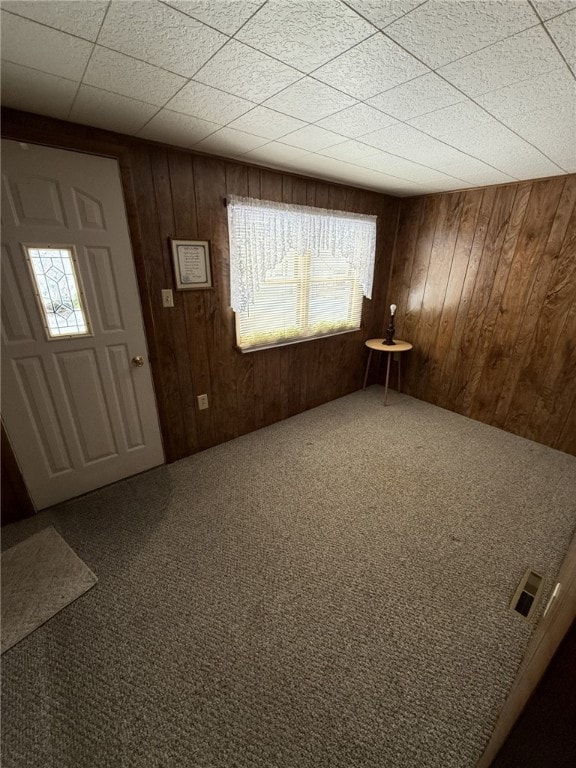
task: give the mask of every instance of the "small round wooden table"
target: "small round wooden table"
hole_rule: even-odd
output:
[[[384,405],[386,405],[387,399],[387,394],[392,353],[398,352],[399,353],[412,349],[412,344],[403,340],[394,339],[394,345],[386,345],[384,338],[366,340],[365,344],[370,350],[364,378],[363,389],[366,388],[367,379],[372,356],[374,350],[387,352],[388,356],[386,374],[384,401]],[[398,359],[398,392],[401,388],[401,356]]]

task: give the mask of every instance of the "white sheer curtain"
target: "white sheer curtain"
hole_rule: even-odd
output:
[[[253,304],[260,285],[271,272],[282,263],[288,253],[331,254],[334,259],[344,259],[352,268],[365,296],[371,298],[374,267],[377,216],[352,213],[231,196],[227,199],[229,230],[231,283],[231,302],[234,312],[244,312]]]

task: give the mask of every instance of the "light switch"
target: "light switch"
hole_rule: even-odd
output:
[[[174,303],[173,292],[171,289],[162,289],[161,294],[162,292],[162,303],[163,307],[168,308],[174,307]]]

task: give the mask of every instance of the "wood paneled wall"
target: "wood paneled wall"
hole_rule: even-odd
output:
[[[461,192],[402,200],[388,303],[397,303],[397,337],[413,342],[414,349],[405,356],[405,392],[418,398],[559,449],[576,455],[576,175]]]
[[[361,388],[366,355],[363,340],[381,334],[383,301],[386,295],[399,201],[392,197],[195,154],[108,132],[10,110],[3,110],[2,133],[4,137],[116,157],[120,166],[167,461],[172,461],[285,418]],[[223,201],[230,194],[379,215],[376,269],[372,301],[365,300],[361,331],[243,355],[235,349],[234,318],[229,305],[229,272],[227,214]],[[162,308],[161,288],[174,288],[168,237],[210,240],[215,290],[174,292],[175,308]],[[196,396],[207,392],[210,408],[198,412]]]
[[[114,157],[119,161],[166,455],[169,462],[251,431],[360,388],[366,358],[365,339],[382,335],[387,324],[386,304],[397,303],[397,336],[412,341],[415,348],[403,357],[404,389],[411,395],[576,455],[576,176],[401,200],[391,197],[179,150],[113,133],[6,109],[2,110],[3,137]],[[227,220],[223,199],[228,193],[375,214],[379,217],[376,271],[372,301],[365,301],[362,331],[249,354],[235,351],[233,314],[229,306]],[[174,286],[168,237],[211,240],[215,290],[200,292],[175,292],[175,308],[163,309],[160,289]],[[399,206],[400,212],[390,290],[388,280]],[[209,395],[210,409],[198,412],[196,395]]]

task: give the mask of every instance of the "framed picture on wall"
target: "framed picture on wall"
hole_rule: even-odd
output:
[[[183,240],[168,238],[172,252],[175,278],[175,290],[209,289],[213,287],[210,254],[210,246],[209,241],[193,240]]]

